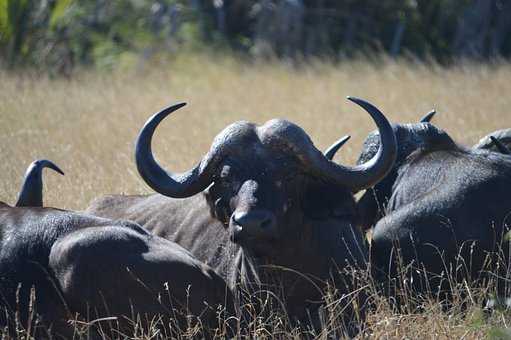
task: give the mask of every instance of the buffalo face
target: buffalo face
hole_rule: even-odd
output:
[[[268,154],[265,158],[257,155],[247,155],[246,159],[240,158],[236,161],[228,161],[222,162],[213,178],[213,182],[204,192],[210,206],[212,215],[223,223],[228,228],[233,242],[240,243],[247,242],[254,238],[271,242],[282,238],[282,232],[278,227],[282,222],[283,217],[288,209],[288,196],[284,187],[282,172],[283,168],[279,169],[279,164],[272,164],[272,159]]]

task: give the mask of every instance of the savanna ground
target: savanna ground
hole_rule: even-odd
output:
[[[274,117],[286,118],[300,125],[311,137],[317,147],[323,150],[342,135],[349,134],[353,137],[335,159],[348,165],[355,162],[363,140],[374,125],[369,116],[359,108],[345,99],[348,94],[366,99],[378,106],[392,122],[412,122],[434,107],[438,113],[433,122],[462,144],[472,145],[488,132],[511,125],[511,65],[505,63],[493,65],[463,64],[448,68],[402,61],[384,60],[378,64],[358,61],[335,64],[317,61],[307,66],[295,67],[279,62],[242,62],[230,57],[187,55],[170,62],[155,61],[154,66],[147,64],[142,68],[104,73],[80,71],[71,79],[55,79],[27,74],[0,73],[0,200],[12,204],[15,200],[25,168],[34,159],[47,158],[56,162],[66,173],[64,177],[48,172],[45,176],[45,205],[78,210],[85,209],[93,198],[108,193],[147,193],[151,190],[139,179],[133,161],[133,143],[138,130],[152,113],[169,104],[184,101],[189,104],[162,123],[155,137],[154,150],[161,162],[173,170],[184,170],[192,166],[207,151],[214,136],[228,124],[238,120],[246,120],[262,123]],[[501,310],[490,315],[483,314],[481,300],[470,296],[469,306],[442,312],[438,304],[426,304],[424,313],[393,312],[383,298],[375,297],[376,309],[369,313],[365,336],[391,338],[499,338],[511,336],[505,329],[511,321],[511,314]]]

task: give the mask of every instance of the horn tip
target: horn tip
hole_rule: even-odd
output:
[[[164,118],[187,104],[186,102],[179,102],[179,103],[168,106],[159,111],[149,118],[146,124],[150,123],[157,124]]]
[[[172,112],[183,107],[187,105],[187,103],[185,102],[178,102],[178,103],[171,105],[162,111],[168,111]]]
[[[430,123],[432,119],[436,114],[437,113],[436,109],[433,108],[422,117],[419,121],[421,123]]]
[[[57,172],[62,175],[65,175],[65,173],[53,162],[49,160],[45,159],[35,161],[37,162],[43,166],[47,167]]]
[[[368,102],[360,98],[352,96],[346,96],[347,100],[348,100],[355,103],[359,105],[362,104],[369,104]]]

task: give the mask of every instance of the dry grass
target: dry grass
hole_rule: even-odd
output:
[[[228,57],[183,56],[170,63],[156,62],[142,70],[101,74],[84,72],[69,80],[0,73],[0,198],[3,202],[14,203],[25,167],[35,158],[47,158],[56,162],[67,173],[64,178],[53,173],[45,176],[45,198],[47,205],[79,210],[84,209],[93,198],[108,193],[137,193],[150,191],[138,177],[132,160],[133,142],[138,130],[151,113],[171,103],[186,101],[189,105],[164,122],[155,139],[155,150],[162,162],[175,170],[183,170],[196,162],[208,149],[213,137],[230,122],[243,119],[261,123],[273,117],[284,117],[302,126],[310,135],[317,146],[323,149],[343,134],[351,134],[353,138],[343,149],[338,159],[351,164],[355,161],[363,139],[374,126],[368,115],[344,99],[347,94],[371,100],[394,122],[416,121],[423,113],[435,107],[439,113],[434,121],[459,142],[472,145],[483,135],[498,128],[511,127],[511,64],[489,66],[465,65],[447,69],[404,62],[384,61],[378,65],[361,62],[349,62],[338,65],[320,62],[298,69],[279,63],[242,63]],[[492,315],[489,319],[484,319],[475,303],[466,313],[441,313],[437,304],[427,305],[425,313],[394,314],[382,301],[369,316],[367,333],[377,338],[475,338],[506,335],[496,327],[505,327],[509,320],[505,314]]]

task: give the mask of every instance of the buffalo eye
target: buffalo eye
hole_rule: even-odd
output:
[[[220,182],[225,186],[230,186],[233,182],[233,175],[232,177],[233,172],[231,166],[227,165],[225,165],[220,172],[219,177]]]
[[[221,172],[220,170],[220,178],[224,180],[228,179],[231,172],[231,166],[227,165],[225,165],[222,168]]]
[[[229,208],[226,202],[223,198],[218,198],[214,203],[215,210],[215,214],[218,220],[222,221],[225,225],[228,222],[230,217]]]
[[[225,165],[220,172],[217,180],[223,188],[224,195],[230,196],[235,194],[239,189],[241,185],[240,180],[236,177],[236,173],[231,166]]]

